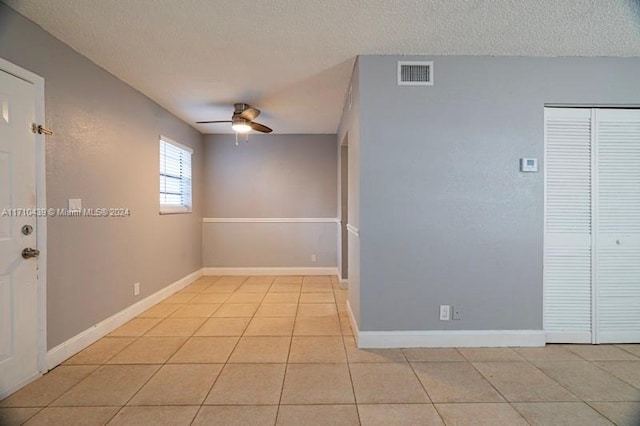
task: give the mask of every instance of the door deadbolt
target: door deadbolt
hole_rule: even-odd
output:
[[[28,259],[35,258],[39,256],[40,252],[38,249],[30,248],[24,248],[22,252],[22,256],[24,259]]]
[[[26,236],[27,236],[33,233],[33,227],[30,225],[24,225],[21,229],[22,234]]]

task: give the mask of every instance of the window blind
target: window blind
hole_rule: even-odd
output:
[[[191,211],[191,189],[192,185],[191,162],[192,151],[191,150],[165,138],[160,138],[160,200],[161,212],[170,212]]]

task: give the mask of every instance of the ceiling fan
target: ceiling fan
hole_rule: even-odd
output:
[[[232,129],[237,133],[247,133],[252,130],[263,133],[271,133],[272,129],[262,124],[253,121],[260,115],[261,111],[245,103],[236,103],[234,106],[234,111],[231,120],[202,121],[198,121],[197,124],[229,123],[232,123]]]

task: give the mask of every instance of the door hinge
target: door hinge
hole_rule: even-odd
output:
[[[41,125],[38,125],[34,123],[32,123],[32,125],[31,129],[33,133],[48,135],[53,135],[53,131],[50,130]]]

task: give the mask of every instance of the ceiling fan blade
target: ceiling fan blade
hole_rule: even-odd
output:
[[[262,124],[254,122],[253,122],[249,124],[253,130],[264,133],[271,133],[272,131],[272,129]]]
[[[200,124],[204,124],[221,123],[230,123],[233,121],[229,120],[218,120],[216,121],[198,121],[195,123]]]
[[[239,115],[247,120],[252,121],[254,120],[260,115],[261,111],[255,108],[248,105],[246,105],[246,107]]]

